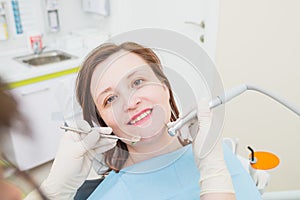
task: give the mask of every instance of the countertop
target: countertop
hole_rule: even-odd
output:
[[[55,42],[50,42],[43,51],[59,50],[67,53],[77,57],[77,58],[55,63],[35,67],[21,63],[13,59],[16,57],[28,55],[33,54],[25,45],[21,48],[15,48],[11,46],[7,49],[1,50],[0,55],[0,74],[1,78],[8,83],[13,83],[22,81],[30,79],[71,69],[78,68],[82,63],[87,54],[98,45],[103,42],[107,39],[107,35],[97,34],[102,37],[94,37],[94,38],[89,35],[73,35],[69,36],[61,37]]]
[[[55,50],[60,50],[72,55],[76,56],[77,58],[56,63],[53,63],[36,67],[20,63],[13,58],[26,55],[32,54],[27,50],[19,51],[10,55],[0,56],[0,61],[1,63],[0,68],[0,72],[1,76],[6,82],[11,83],[33,78],[45,75],[70,69],[74,68],[79,67],[87,53],[88,53],[88,49],[80,48],[82,49],[73,50],[67,49],[69,50],[55,48]],[[54,49],[45,49],[45,51],[49,51]]]

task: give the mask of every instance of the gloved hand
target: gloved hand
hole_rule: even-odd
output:
[[[63,200],[72,199],[76,193],[77,189],[81,186],[86,179],[91,169],[93,156],[100,154],[113,148],[118,140],[105,138],[99,134],[110,134],[113,130],[109,127],[99,127],[91,128],[89,124],[86,121],[82,120],[76,122],[76,126],[72,125],[71,126],[90,133],[86,134],[80,134],[69,131],[64,134],[62,138],[54,161],[48,177],[41,185],[41,189],[50,200]]]
[[[193,149],[195,161],[198,168],[200,172],[201,177],[199,181],[200,187],[201,189],[200,196],[207,194],[234,194],[234,191],[230,174],[229,174],[224,158],[221,139],[220,137],[216,138],[216,142],[214,146],[206,156],[202,157],[200,153],[205,142],[206,137],[209,137],[210,126],[212,121],[212,113],[210,109],[207,101],[203,100],[198,104],[198,112],[197,114],[199,126],[198,132],[194,139],[193,144]],[[231,196],[234,197],[234,195]]]

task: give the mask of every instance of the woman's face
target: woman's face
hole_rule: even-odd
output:
[[[141,58],[137,54],[121,51],[112,55],[97,66],[93,74],[91,82],[91,94],[98,110],[105,123],[112,128],[114,133],[120,137],[131,138],[134,136],[141,136],[141,142],[152,142],[159,139],[161,135],[165,134],[166,130],[166,124],[169,122],[171,113],[169,102],[169,91],[166,85],[161,83],[147,63]]]

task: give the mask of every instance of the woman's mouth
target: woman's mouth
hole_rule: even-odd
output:
[[[151,113],[152,113],[152,109],[148,109],[141,111],[141,112],[134,116],[132,118],[128,123],[130,125],[139,125],[141,124],[149,118]]]

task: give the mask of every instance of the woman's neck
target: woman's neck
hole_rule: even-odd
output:
[[[173,137],[168,134],[169,133],[163,133],[157,140],[133,146],[128,146],[129,155],[127,160],[125,163],[123,168],[127,167],[134,164],[144,161],[157,156],[172,152],[178,149],[182,146],[177,137]]]

